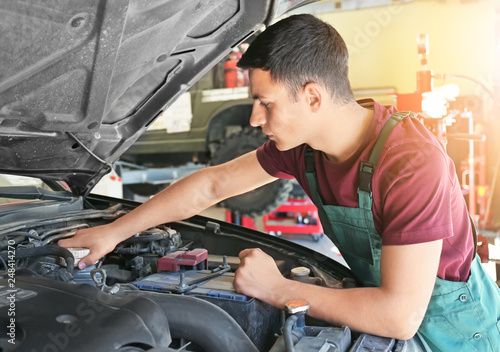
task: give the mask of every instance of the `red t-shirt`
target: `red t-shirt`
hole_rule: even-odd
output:
[[[447,154],[441,142],[416,119],[406,118],[394,127],[383,149],[374,173],[372,182],[373,194],[373,213],[375,226],[382,239],[382,245],[400,245],[420,243],[443,239],[443,246],[437,277],[453,281],[467,281],[474,250],[472,231],[466,204],[463,197],[453,162]],[[383,126],[390,114],[397,110],[391,106],[383,106],[371,100],[357,102],[367,108],[374,109],[374,115],[367,133],[361,146],[349,159],[339,163],[329,161],[322,152],[315,151],[315,158],[319,191],[325,204],[357,207],[358,198],[357,189],[359,182],[359,165],[361,161],[368,161],[370,153]],[[306,193],[310,195],[305,173],[304,152],[308,145],[302,145],[287,151],[278,151],[273,141],[269,141],[257,150],[257,156],[261,165],[270,175],[280,178],[296,178]]]

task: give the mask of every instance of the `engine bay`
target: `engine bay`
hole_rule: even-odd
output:
[[[0,229],[1,262],[0,311],[1,322],[0,349],[6,351],[226,351],[362,351],[365,346],[381,346],[380,351],[402,351],[404,342],[352,332],[348,327],[334,326],[299,315],[300,324],[288,324],[291,315],[256,299],[236,292],[233,287],[234,274],[239,264],[238,254],[242,249],[259,247],[272,256],[283,275],[288,278],[335,289],[349,288],[356,285],[348,269],[321,254],[284,240],[230,224],[221,223],[199,216],[180,222],[160,225],[137,234],[121,243],[110,253],[91,266],[79,271],[77,261],[89,252],[85,248],[68,249],[57,246],[57,240],[73,236],[79,229],[107,224],[130,210],[130,206],[118,203],[108,207],[99,206],[92,209],[79,209],[73,202],[62,204],[55,203],[19,212],[15,205],[2,218]],[[17,344],[9,344],[9,334],[14,330]],[[12,301],[15,307],[15,325],[11,324]]]

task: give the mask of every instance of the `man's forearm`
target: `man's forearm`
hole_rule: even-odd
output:
[[[282,309],[288,300],[303,299],[309,302],[310,306],[309,314],[314,317],[335,324],[347,325],[355,330],[400,339],[411,338],[418,329],[427,309],[434,285],[442,246],[442,239],[437,241],[401,246],[383,246],[381,258],[381,287],[364,287],[349,289],[335,289],[306,284],[284,278],[272,258],[259,249],[244,249],[239,255],[241,262],[235,276],[234,284],[237,291],[257,298]]]
[[[202,169],[176,182],[140,206],[116,221],[112,225],[115,233],[120,233],[123,239],[143,230],[162,223],[182,220],[194,215],[226,198],[246,192],[273,181],[275,178],[267,174],[258,162],[255,150],[235,159],[227,163]]]
[[[310,306],[308,314],[317,319],[339,325],[346,325],[354,330],[392,338],[407,339],[413,336],[425,313],[425,306],[421,311],[407,312],[407,307],[401,307],[400,299],[394,298],[380,287],[341,289],[335,289],[305,284],[297,281],[288,280],[270,295],[268,303],[282,309],[287,301],[295,299],[304,299],[308,301]]]
[[[143,204],[111,223],[105,225],[77,231],[73,238],[64,239],[57,242],[64,247],[82,247],[90,249],[90,254],[80,260],[79,267],[81,269],[94,263],[105,254],[113,250],[117,244],[137,233],[160,224],[182,220],[194,215],[225,198],[240,194],[275,180],[268,175],[258,162],[255,152],[251,152],[227,163],[200,170],[180,180],[164,190]]]
[[[203,169],[182,179],[168,187],[138,207],[122,217],[116,220],[111,226],[120,234],[123,239],[127,238],[139,232],[162,223],[181,220],[192,216],[196,214],[219,201],[213,190],[212,183],[214,175],[207,169]]]
[[[248,249],[242,251],[239,256],[241,261],[235,276],[234,285],[237,291],[264,301],[283,310],[286,302],[298,299],[306,300],[310,306],[308,314],[313,317],[337,325],[346,325],[354,330],[394,338],[410,338],[418,328],[428,303],[428,299],[420,299],[420,294],[414,295],[408,294],[397,285],[388,284],[381,287],[364,287],[348,289],[337,289],[312,285],[284,278],[272,258],[259,249]],[[403,286],[412,286],[401,280]]]

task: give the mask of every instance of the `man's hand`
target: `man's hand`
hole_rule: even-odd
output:
[[[59,246],[69,248],[73,247],[78,248],[86,248],[90,249],[90,253],[79,261],[78,265],[79,269],[83,269],[88,266],[92,265],[98,260],[106,254],[112,251],[121,240],[115,236],[110,225],[104,225],[96,227],[77,231],[77,232],[73,238],[60,240],[58,243]]]
[[[274,259],[259,249],[247,249],[240,252],[239,257],[241,261],[238,269],[235,274],[234,285],[236,291],[261,300],[271,304],[276,304],[278,301],[275,295],[279,292],[279,288],[287,284],[287,281],[282,275],[276,265]]]
[[[317,319],[338,325],[346,325],[357,331],[405,340],[413,337],[421,323],[431,296],[436,277],[442,245],[442,240],[424,243],[400,246],[382,246],[381,272],[382,282],[380,287],[360,287],[349,289],[335,289],[313,285],[287,279],[282,276],[272,258],[259,249],[244,250],[240,254],[241,264],[235,275],[234,286],[237,291],[261,300],[283,310],[285,302],[295,299],[303,299],[309,302],[310,308],[308,314]]]

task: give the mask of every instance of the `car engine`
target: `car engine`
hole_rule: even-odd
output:
[[[259,247],[272,256],[285,277],[335,289],[352,287],[356,284],[348,269],[320,254],[282,239],[263,235],[255,231],[197,216],[185,221],[161,225],[137,234],[118,245],[114,250],[92,266],[80,271],[75,264],[87,253],[87,249],[68,249],[57,246],[57,240],[75,235],[77,230],[109,223],[131,209],[130,205],[119,203],[108,207],[104,201],[95,198],[93,209],[84,209],[82,199],[69,202],[52,202],[27,209],[16,204],[4,206],[0,228],[1,272],[0,295],[0,350],[40,352],[59,351],[245,351],[367,351],[368,345],[371,351],[403,351],[404,342],[355,332],[344,326],[332,326],[305,316],[303,311],[291,314],[235,291],[232,282],[239,262],[238,253],[244,248]],[[16,342],[8,341],[13,334]]]

